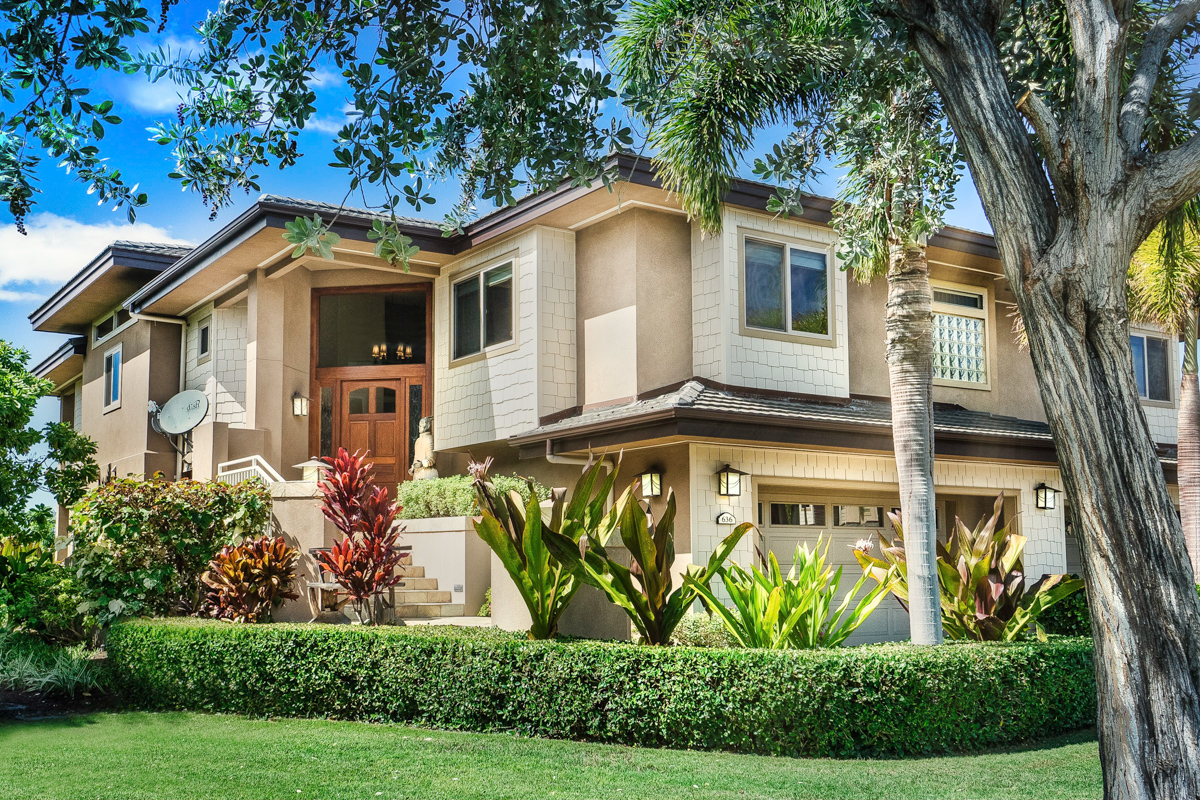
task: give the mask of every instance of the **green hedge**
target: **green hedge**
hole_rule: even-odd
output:
[[[449,476],[433,479],[405,481],[400,484],[397,491],[397,501],[402,507],[400,519],[418,519],[460,516],[472,516],[476,514],[476,495],[472,478],[465,476]],[[517,491],[527,505],[531,497],[528,480],[518,476],[496,475],[491,480],[501,493]],[[540,501],[550,498],[550,489],[532,480],[534,491]]]
[[[1048,643],[956,644],[936,648],[884,645],[816,651],[779,651],[637,646],[618,642],[568,641],[532,642],[498,630],[419,627],[369,629],[356,626],[241,625],[193,620],[123,622],[108,633],[108,655],[114,679],[129,704],[148,708],[366,720],[410,721],[442,729],[513,730],[523,734],[662,747],[717,749],[764,754],[850,756],[903,755],[972,750],[1037,738],[1095,724],[1096,701],[1091,640],[1057,639]]]

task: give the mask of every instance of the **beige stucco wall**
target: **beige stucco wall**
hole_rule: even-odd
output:
[[[621,400],[692,377],[691,228],[685,217],[632,206],[627,210],[577,232],[577,333],[579,344],[579,393],[584,406]]]
[[[176,456],[167,439],[153,431],[147,409],[150,399],[163,404],[179,390],[180,326],[161,322],[137,321],[98,345],[90,344],[85,358],[79,409],[80,430],[98,443],[96,457],[102,479],[110,474],[120,477],[128,475],[151,475],[159,470],[170,479],[175,476]],[[103,408],[104,382],[104,354],[118,344],[122,345],[121,406],[105,412]]]
[[[438,580],[437,591],[451,593],[451,603],[464,605],[463,613],[468,616],[476,615],[483,603],[490,584],[492,562],[490,549],[476,533],[471,517],[444,517],[429,519],[405,520],[401,522],[403,530],[398,544],[412,547],[412,565],[425,568],[425,578]]]

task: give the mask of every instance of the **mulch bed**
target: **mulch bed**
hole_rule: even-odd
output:
[[[34,693],[0,690],[0,723],[26,721],[82,715],[112,709],[116,703],[112,696],[101,692],[81,693],[72,698],[64,695],[45,695]]]

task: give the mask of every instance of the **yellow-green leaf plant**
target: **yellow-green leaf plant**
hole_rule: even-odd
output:
[[[550,639],[557,634],[559,619],[582,584],[582,578],[577,564],[565,564],[553,555],[545,544],[547,535],[561,536],[574,543],[590,532],[595,532],[606,522],[605,503],[615,480],[615,473],[600,481],[601,462],[591,465],[576,484],[570,503],[565,502],[565,490],[553,489],[549,519],[545,522],[537,496],[531,487],[527,503],[517,491],[501,494],[487,477],[490,458],[481,464],[470,464],[470,470],[474,478],[480,517],[474,524],[478,534],[496,554],[508,573],[529,610],[532,622],[529,632],[530,639]]]
[[[675,557],[674,534],[676,504],[673,492],[669,490],[663,515],[656,523],[634,492],[641,483],[635,481],[623,493],[608,516],[607,522],[596,528],[596,533],[573,539],[563,535],[547,537],[552,551],[564,561],[577,566],[586,582],[598,588],[630,617],[644,644],[668,645],[673,631],[697,597],[695,585],[707,583],[753,525],[742,523],[717,546],[704,569],[691,564],[687,571],[692,578],[676,588],[672,572]],[[613,556],[606,547],[614,530],[630,555],[629,567]]]
[[[806,544],[797,547],[792,568],[785,577],[774,553],[769,553],[766,573],[753,565],[749,571],[736,563],[716,569],[734,606],[729,608],[719,600],[707,582],[701,583],[692,575],[684,576],[685,583],[692,586],[710,611],[742,646],[771,649],[807,649],[839,646],[863,624],[887,594],[887,587],[881,583],[854,602],[870,576],[865,573],[835,606],[842,575],[842,566],[835,570],[827,562],[829,544],[820,537],[811,552]]]

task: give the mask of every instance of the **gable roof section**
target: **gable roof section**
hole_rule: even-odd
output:
[[[45,301],[29,318],[35,330],[65,333],[85,333],[93,321],[175,263],[190,251],[192,247],[159,243],[118,240],[108,246]]]

